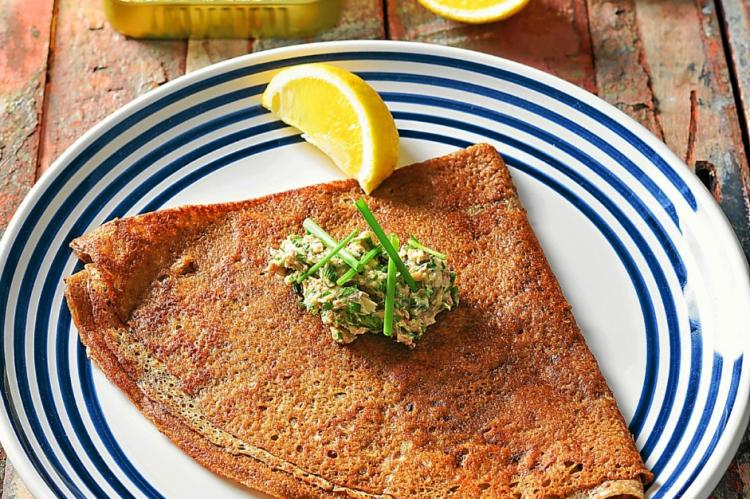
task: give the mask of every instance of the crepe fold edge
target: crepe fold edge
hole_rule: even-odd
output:
[[[207,468],[253,488],[284,497],[390,497],[374,491],[364,491],[336,485],[321,477],[307,472],[291,463],[229,435],[236,440],[235,445],[245,444],[251,452],[232,452],[208,438],[163,397],[149,390],[149,384],[142,381],[144,376],[154,376],[138,362],[133,341],[128,341],[127,319],[138,298],[153,280],[167,257],[173,255],[179,242],[191,237],[207,224],[235,210],[248,208],[260,202],[263,198],[245,202],[216,205],[184,207],[138,216],[123,225],[116,219],[74,241],[71,245],[86,266],[84,270],[67,279],[66,296],[71,313],[89,355],[113,383],[123,390],[144,415],[185,452]],[[616,480],[604,482],[593,488],[569,496],[574,499],[621,497],[643,497],[643,486],[639,480]],[[350,180],[317,187],[333,189],[349,186]],[[164,227],[170,227],[167,234]]]
[[[108,283],[95,266],[88,264],[85,269],[67,279],[66,298],[75,323],[87,349],[87,354],[104,372],[107,377],[125,393],[144,415],[185,452],[208,469],[251,487],[282,497],[329,497],[382,498],[392,496],[373,493],[336,485],[321,477],[316,476],[263,450],[245,443],[254,452],[232,452],[208,438],[174,413],[179,411],[165,403],[164,397],[154,393],[147,393],[148,389],[132,373],[140,372],[146,378],[158,377],[153,373],[149,373],[133,359],[140,354],[134,344],[122,341],[123,335],[129,335],[108,301]],[[568,499],[644,498],[643,485],[640,480],[614,480],[604,482],[592,489],[575,493]],[[276,468],[268,460],[274,460],[282,469]],[[267,459],[258,458],[258,453],[265,453]],[[241,455],[245,457],[240,464],[236,458]],[[129,354],[121,352],[128,349],[134,350]],[[162,379],[168,384],[175,380]]]

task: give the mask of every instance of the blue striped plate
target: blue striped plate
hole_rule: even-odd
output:
[[[5,234],[0,249],[0,318],[3,334],[0,362],[4,372],[0,432],[3,448],[37,497],[241,497],[249,492],[204,470],[164,438],[89,361],[79,341],[63,299],[63,279],[79,267],[66,244],[73,238],[110,219],[182,204],[236,200],[334,179],[341,176],[320,153],[259,106],[260,95],[271,76],[280,68],[305,62],[329,61],[360,74],[380,92],[395,115],[402,139],[401,163],[429,158],[479,141],[494,144],[508,163],[534,227],[646,461],[657,477],[647,492],[653,498],[708,495],[732,458],[747,423],[750,367],[745,355],[750,349],[750,286],[746,262],[730,227],[707,191],[667,148],[638,124],[589,93],[537,70],[483,54],[435,46],[394,42],[337,42],[292,47],[234,59],[181,78],[143,96],[106,119],[68,149],[28,195]]]

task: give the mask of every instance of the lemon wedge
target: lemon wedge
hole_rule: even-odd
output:
[[[477,24],[497,21],[505,19],[515,14],[525,7],[529,0],[418,0],[423,6],[434,13],[452,20],[461,22]]]
[[[393,172],[398,158],[399,138],[394,119],[378,93],[361,78],[345,70],[328,64],[313,63],[294,66],[282,70],[272,78],[262,96],[262,105],[280,117],[282,121],[302,131],[303,138],[323,151],[348,177],[357,179],[363,190],[369,194],[386,178]]]

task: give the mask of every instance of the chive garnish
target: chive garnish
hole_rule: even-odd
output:
[[[321,268],[337,254],[341,252],[345,246],[349,244],[353,238],[357,235],[357,231],[353,230],[349,235],[326,254],[323,258],[310,268],[296,280],[297,283],[301,283]]]
[[[358,262],[359,266],[359,270],[351,268],[336,281],[337,286],[342,286],[354,277],[359,271],[363,270],[366,264],[370,261],[382,251],[382,245],[377,245],[366,253]]]
[[[362,215],[388,254],[394,261],[397,268],[403,277],[406,283],[412,291],[417,291],[417,287],[416,283],[391,243],[364,200],[360,198],[355,203],[355,205]]]
[[[336,241],[324,230],[311,219],[308,218],[303,221],[303,227],[311,234],[317,237],[327,246],[332,249],[336,247],[337,245]],[[359,265],[357,259],[345,249],[341,249],[338,256],[351,267],[356,270],[359,270]]]
[[[406,244],[413,248],[421,250],[439,259],[444,260],[446,259],[446,255],[430,248],[425,246],[417,240],[414,236],[410,236]]]
[[[385,299],[383,332],[385,336],[391,337],[393,334],[393,319],[395,295],[395,288],[397,271],[395,259],[389,256],[387,270],[386,290]],[[391,242],[394,247],[398,248],[399,242],[395,234],[391,234]]]

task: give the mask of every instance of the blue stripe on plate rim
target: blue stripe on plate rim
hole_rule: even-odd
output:
[[[695,209],[697,206],[693,200],[692,204],[690,199],[692,195],[692,194],[688,188],[687,191],[682,187],[685,187],[681,185],[680,190],[683,194],[683,196],[686,196],[686,199],[691,206]],[[338,54],[333,54],[337,56],[336,59],[339,60],[344,59],[348,59],[353,58],[348,55]],[[736,381],[738,382],[733,384],[735,391],[735,395],[736,393],[736,387],[739,383],[739,371],[736,367],[735,369],[738,374],[732,378],[738,380]],[[375,53],[372,58],[386,58],[386,53],[384,52],[382,53]],[[326,57],[328,56],[322,54],[318,56],[313,56],[317,58],[331,59],[331,57]],[[656,154],[653,149],[649,149],[647,145],[646,148],[641,149],[646,151],[650,150],[652,154]],[[672,173],[671,167],[666,164],[666,161],[664,164],[668,171]],[[197,87],[196,88],[200,87],[203,82],[198,82],[198,84],[193,85]],[[426,57],[427,56],[423,54],[422,61],[420,62],[424,62],[424,57]],[[362,53],[358,53],[355,55],[359,56],[357,57],[362,56]],[[737,366],[737,362],[742,362],[738,359],[739,360],[735,361],[735,366]],[[454,60],[453,59],[453,64],[458,63],[458,61]],[[289,59],[288,59],[284,62],[291,63]],[[247,69],[243,67],[243,71],[247,71]],[[401,54],[402,57],[405,57],[405,54]],[[460,61],[462,64],[466,61]],[[566,99],[569,101],[570,103],[570,99]],[[293,61],[296,62],[300,62],[298,61]],[[7,296],[4,298],[7,299]],[[503,70],[499,70],[497,71],[501,71]],[[170,100],[172,99],[168,99],[166,100]],[[123,114],[125,113],[121,113],[119,114]],[[6,381],[6,385],[7,387],[7,383]],[[429,56],[432,57],[434,56]],[[3,312],[4,314],[4,309]],[[726,425],[726,420],[725,423]]]

